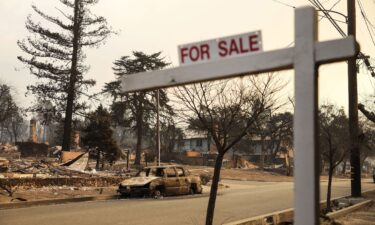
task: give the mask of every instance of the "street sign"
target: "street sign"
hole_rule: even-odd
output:
[[[200,63],[220,59],[252,54],[262,51],[262,42],[261,31],[255,31],[236,35],[228,36],[209,40],[186,44],[178,46],[178,51],[179,61],[180,65],[187,65],[195,63]]]
[[[200,45],[195,45],[196,49],[192,50],[192,56],[186,56],[190,51],[184,50],[183,65],[192,64],[175,68],[141,73],[122,77],[122,88],[124,92],[147,90],[220,79],[295,68],[295,103],[294,126],[294,182],[295,186],[294,191],[294,225],[319,225],[320,182],[319,177],[319,150],[317,144],[318,80],[318,66],[325,63],[342,61],[354,57],[357,53],[355,39],[351,36],[341,39],[319,42],[317,40],[317,14],[313,7],[304,7],[295,9],[295,43],[294,47],[252,54],[238,54],[238,57],[230,57],[220,60],[209,60],[206,53],[202,56],[194,55],[193,51],[201,50]],[[190,49],[192,45],[181,46]],[[201,61],[206,63],[192,63]],[[205,53],[207,47],[203,47]],[[261,51],[261,46],[257,46]]]

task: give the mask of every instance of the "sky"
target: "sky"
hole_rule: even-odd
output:
[[[293,43],[294,35],[294,7],[310,5],[308,0],[183,0],[102,0],[91,9],[97,15],[104,16],[110,25],[118,34],[110,37],[102,47],[91,49],[85,49],[87,57],[86,63],[91,67],[86,77],[96,79],[97,84],[90,92],[99,92],[104,84],[115,79],[112,69],[113,62],[122,56],[130,55],[132,51],[142,51],[149,54],[161,51],[165,60],[171,62],[173,67],[178,67],[177,46],[182,44],[258,30],[262,31],[263,51],[285,48]],[[25,66],[17,60],[17,55],[25,55],[18,47],[16,42],[25,38],[29,35],[24,25],[28,15],[33,12],[30,4],[34,4],[50,15],[56,14],[60,4],[58,0],[0,0],[0,81],[12,85],[18,104],[25,107],[31,105],[34,101],[33,96],[25,97],[26,86],[36,81]],[[344,62],[321,66],[319,70],[319,94],[320,102],[330,102],[347,108],[347,64]],[[360,44],[363,52],[375,58],[375,45],[372,41],[363,19],[357,6],[357,40]],[[363,101],[375,93],[375,79],[371,77],[366,69],[360,69],[358,80],[359,100]],[[339,34],[327,20],[323,18],[319,23],[319,41],[341,38]],[[346,0],[320,0],[325,7],[346,14]],[[375,0],[360,0],[371,23],[375,25]],[[293,96],[293,71],[282,71],[279,76],[284,76],[291,81],[287,89],[288,95]],[[345,20],[342,16],[332,14],[336,20]],[[342,28],[346,33],[346,24],[339,23]],[[375,27],[369,27],[375,31]]]

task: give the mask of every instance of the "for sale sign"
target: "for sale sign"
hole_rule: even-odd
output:
[[[186,65],[196,63],[205,62],[218,59],[233,57],[241,55],[245,55],[257,53],[262,51],[262,45],[261,30],[252,32],[236,35],[218,38],[194,43],[186,44],[178,46],[178,50],[179,58],[180,65]]]

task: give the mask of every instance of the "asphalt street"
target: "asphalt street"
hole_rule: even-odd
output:
[[[146,225],[150,224],[155,225],[193,225],[204,224],[208,197],[207,193],[200,196],[169,197],[162,199],[128,199],[77,203],[43,206],[5,210],[0,210],[0,224],[9,225],[71,225],[75,224],[86,225]],[[224,180],[223,183],[230,187],[221,190],[217,200],[214,223],[220,224],[293,207],[293,183],[289,182],[261,182]],[[338,197],[350,194],[350,180],[342,180],[334,182],[333,196]],[[363,191],[369,190],[375,188],[375,184],[369,180],[365,180],[362,184]],[[322,199],[325,199],[326,182],[323,182],[321,187]]]

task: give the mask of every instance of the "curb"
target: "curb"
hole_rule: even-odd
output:
[[[292,183],[293,181],[294,180],[290,181],[267,181],[259,179],[254,179],[240,178],[236,178],[224,177],[226,178],[222,178],[221,180],[225,180],[238,181],[252,181],[257,182],[272,183],[281,183],[283,182],[288,183]]]
[[[292,222],[294,213],[294,208],[291,208],[283,210],[274,212],[253,217],[240,220],[228,223],[222,224],[225,225],[253,225],[268,224],[265,222],[270,220],[274,222],[273,224],[277,224],[281,222]],[[362,202],[338,211],[327,214],[328,218],[337,218],[366,206],[372,202],[371,200],[367,200],[363,202]],[[348,196],[341,196],[339,197],[333,198],[330,200],[336,200],[341,198],[350,197]],[[375,189],[368,189],[370,190],[363,191],[362,194],[364,193],[371,192],[375,191]],[[321,201],[320,203],[320,207],[324,206],[326,202],[327,201]]]
[[[334,219],[357,210],[361,208],[371,204],[372,201],[371,200],[367,200],[363,202],[362,202],[346,208],[339,210],[335,212],[328,213],[327,216],[328,217],[332,219]]]
[[[293,208],[289,208],[289,209],[278,211],[249,218],[236,221],[228,223],[222,224],[225,225],[259,225],[268,224],[270,224],[265,222],[269,220],[273,221],[272,225],[273,224],[279,224],[279,222],[291,221],[293,218],[294,210]]]
[[[54,199],[50,199],[25,202],[18,202],[12,203],[0,204],[0,210],[23,208],[37,206],[50,205],[57,204],[74,203],[92,201],[97,201],[112,200],[121,199],[119,195],[104,195],[102,196],[94,196],[80,197],[74,198]],[[195,198],[208,197],[210,193],[201,193],[203,194],[188,195],[188,197],[184,196],[186,195],[180,196],[173,196],[166,198],[170,200],[175,200],[189,198]],[[217,195],[219,196],[222,194],[218,193]]]
[[[74,198],[54,199],[40,200],[27,202],[18,202],[12,203],[0,204],[0,210],[22,208],[34,206],[48,205],[55,204],[60,204],[78,202],[92,201],[105,200],[110,200],[117,199],[119,195],[105,195],[103,196],[91,196]]]

